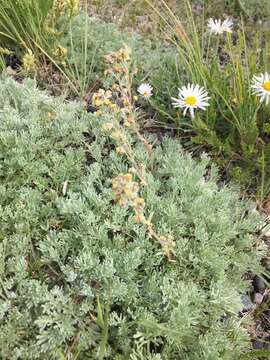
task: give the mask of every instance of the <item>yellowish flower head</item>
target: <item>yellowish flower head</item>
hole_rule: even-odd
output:
[[[113,103],[110,100],[110,99],[112,96],[112,94],[110,90],[105,91],[104,89],[99,89],[99,91],[98,92],[93,94],[92,98],[92,102],[93,106],[98,107],[104,106],[109,106]]]
[[[80,0],[57,0],[56,2],[55,0],[55,5],[54,9],[55,13],[62,15],[63,15],[67,12],[69,14],[74,14],[78,12],[79,10],[80,4]]]
[[[37,62],[35,57],[33,53],[29,48],[26,53],[24,55],[22,59],[22,66],[25,71],[30,72],[34,71],[35,70],[37,66]]]

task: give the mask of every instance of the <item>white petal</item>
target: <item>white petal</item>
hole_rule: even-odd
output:
[[[186,115],[187,107],[185,107],[183,112],[183,116],[185,116]]]

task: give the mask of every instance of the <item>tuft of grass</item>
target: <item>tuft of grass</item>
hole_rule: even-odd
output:
[[[75,89],[78,96],[82,99],[87,99],[91,91],[95,85],[93,82],[93,71],[94,63],[96,60],[96,52],[99,46],[98,42],[90,49],[91,44],[89,40],[89,32],[91,24],[88,14],[88,2],[85,0],[83,6],[83,11],[80,15],[82,26],[81,25],[79,36],[77,32],[74,43],[74,38],[72,22],[69,22],[69,26],[65,37],[69,45],[68,50],[69,52],[66,58],[66,64],[63,69],[70,83],[73,84],[73,89]],[[89,54],[90,50],[93,53],[89,59]]]
[[[6,66],[6,64],[4,56],[0,51],[0,73],[1,73],[5,70]]]
[[[253,75],[267,70],[269,44],[267,39],[258,37],[247,39],[243,20],[234,30],[233,36],[230,34],[218,36],[211,35],[206,28],[206,18],[202,18],[202,30],[195,21],[190,2],[185,0],[185,23],[178,18],[164,0],[159,1],[163,6],[162,13],[151,0],[146,1],[163,21],[165,25],[167,36],[175,46],[179,54],[178,65],[180,75],[178,84],[170,84],[170,94],[177,95],[177,88],[189,82],[203,86],[207,89],[211,97],[211,103],[205,114],[197,113],[196,117],[192,120],[184,118],[181,113],[176,116],[174,111],[167,111],[168,119],[173,119],[186,131],[190,131],[190,138],[195,147],[200,146],[209,150],[227,170],[232,177],[243,183],[249,188],[256,189],[258,199],[263,200],[270,190],[269,174],[270,164],[270,149],[268,120],[270,112],[268,107],[260,104],[251,91],[251,80]],[[164,102],[160,104],[153,99],[153,104],[157,109],[164,108]],[[166,117],[164,109],[162,113]]]
[[[48,29],[46,29],[46,20],[53,7],[53,0],[49,0],[45,1],[41,0],[22,0],[18,1],[8,0],[0,0],[0,36],[3,44],[8,47],[21,47],[25,49],[29,49],[36,53],[36,43],[45,48],[48,48]]]

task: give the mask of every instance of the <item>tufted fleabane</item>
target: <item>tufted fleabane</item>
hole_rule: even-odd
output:
[[[140,85],[137,90],[140,95],[142,95],[145,99],[149,99],[153,94],[152,91],[153,89],[151,85],[147,83],[144,83]]]
[[[186,113],[188,109],[190,113],[192,118],[194,118],[194,110],[197,109],[205,110],[207,106],[209,106],[208,100],[210,99],[206,90],[198,85],[190,84],[188,84],[188,85],[178,89],[179,93],[178,98],[173,98],[171,99],[175,102],[172,103],[175,108],[183,108],[184,110],[184,115],[185,117]]]
[[[208,21],[207,26],[210,33],[212,33],[216,35],[220,35],[224,33],[224,32],[231,33],[232,31],[233,24],[232,20],[228,18],[226,19],[222,22],[221,19],[216,19],[210,18]]]

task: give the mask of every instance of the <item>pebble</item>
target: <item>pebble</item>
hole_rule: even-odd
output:
[[[264,343],[258,340],[253,340],[252,343],[254,349],[263,349],[264,345]]]
[[[95,113],[97,110],[97,108],[96,108],[90,104],[88,104],[87,107],[87,112],[90,113]]]
[[[269,270],[270,270],[270,258],[265,258],[263,262],[266,269]]]
[[[261,304],[263,302],[264,296],[260,293],[254,293],[253,298],[253,303],[257,304]]]
[[[254,309],[255,307],[254,303],[251,300],[249,295],[245,294],[244,293],[241,297],[242,302],[243,306],[242,311],[249,311]]]
[[[264,280],[259,276],[255,275],[253,279],[253,285],[256,292],[264,292],[266,288],[266,286]]]

